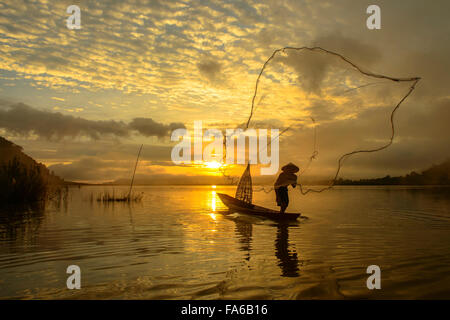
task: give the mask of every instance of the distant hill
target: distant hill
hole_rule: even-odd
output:
[[[434,165],[420,173],[413,171],[405,176],[392,177],[388,175],[382,178],[368,179],[353,180],[345,179],[339,179],[336,183],[336,185],[450,185],[450,159],[438,165]]]
[[[153,176],[143,177],[137,176],[134,181],[134,185],[223,185],[228,183],[224,177],[220,176],[184,176],[180,177],[176,175],[167,174],[163,175],[154,174]],[[107,182],[103,185],[130,185],[131,179],[118,179],[112,182]]]
[[[380,178],[352,180],[341,178],[336,181],[335,185],[450,185],[450,159],[439,165],[435,165],[419,173],[413,171],[405,176],[391,177],[390,175]],[[222,176],[183,176],[181,180],[178,175],[159,175],[155,174],[149,177],[141,177],[137,176],[134,183],[136,185],[228,185],[233,184],[232,181]],[[276,178],[275,174],[270,176],[253,176],[253,185],[272,185]],[[322,178],[310,178],[307,180],[301,176],[299,178],[303,185],[329,185],[330,180]],[[129,185],[132,179],[119,179],[112,182],[103,183],[106,185]],[[234,176],[234,184],[239,180],[240,176]]]
[[[44,200],[48,195],[51,188],[56,186],[60,186],[65,183],[64,180],[50,172],[45,165],[37,162],[32,158],[24,153],[21,147],[0,136],[0,204],[11,203],[26,203]]]

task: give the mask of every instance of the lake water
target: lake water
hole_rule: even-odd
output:
[[[70,189],[68,202],[24,212],[18,209],[14,216],[0,213],[0,298],[39,299],[312,299],[369,298],[373,299],[450,298],[450,189],[391,187],[340,187],[318,194],[303,196],[295,189],[290,191],[291,203],[287,212],[300,212],[307,217],[297,223],[283,224],[239,214],[223,215],[224,206],[216,194],[220,191],[234,196],[235,187],[188,186],[136,187],[136,192],[144,192],[143,202],[130,205],[119,203],[106,205],[89,201],[90,193],[97,194],[108,188],[94,186]],[[81,290],[69,290],[66,286],[68,265],[78,265],[81,269]],[[381,290],[369,290],[366,286],[368,265],[378,265],[381,269]],[[273,193],[254,192],[254,203],[276,209]],[[115,187],[115,192],[123,192],[125,188]]]

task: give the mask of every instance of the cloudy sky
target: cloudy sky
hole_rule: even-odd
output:
[[[6,0],[0,3],[0,135],[24,147],[24,151],[66,179],[93,182],[129,178],[139,145],[145,144],[137,176],[143,179],[194,179],[200,175],[221,176],[213,165],[174,165],[170,159],[172,129],[185,127],[191,129],[195,120],[202,120],[205,128],[234,128],[248,120],[257,74],[274,50],[284,47],[318,46],[341,54],[365,70],[398,78],[417,76],[423,78],[395,115],[397,134],[392,146],[381,152],[356,156],[346,161],[341,174],[345,177],[370,177],[389,174],[394,175],[422,169],[449,158],[449,139],[450,99],[448,87],[450,75],[450,23],[447,16],[450,8],[449,1],[240,1],[141,1],[137,0],[91,1]],[[314,131],[311,117],[315,118],[317,158],[304,175],[332,177],[339,155],[358,148],[377,147],[388,142],[390,134],[389,114],[412,85],[365,76],[334,56],[321,53],[287,51],[276,56],[269,64],[262,78],[256,101],[257,108],[249,127],[290,129],[281,137],[280,154],[282,163],[291,161],[305,167],[314,148]],[[366,9],[372,3],[381,7],[381,30],[368,30]],[[81,8],[81,30],[70,30],[66,27],[67,7],[74,4]],[[243,168],[235,167],[232,172],[239,173]]]

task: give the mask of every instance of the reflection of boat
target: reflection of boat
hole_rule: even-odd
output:
[[[249,262],[250,260],[250,255],[252,240],[252,235],[253,225],[250,223],[245,222],[241,221],[238,219],[234,219],[235,227],[235,231],[238,237],[238,240],[241,245],[240,248],[241,251],[246,253],[245,260]],[[250,269],[250,265],[248,265],[249,270]]]
[[[300,215],[300,213],[287,213],[281,214],[277,211],[263,207],[247,203],[247,202],[243,201],[222,193],[217,193],[217,194],[224,204],[230,209],[239,212],[247,214],[260,216],[275,220],[296,220]]]

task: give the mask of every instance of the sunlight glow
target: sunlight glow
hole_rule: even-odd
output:
[[[219,162],[215,161],[210,161],[212,162],[205,162],[204,165],[208,168],[213,169],[217,169],[221,167],[223,165]]]
[[[216,210],[216,192],[214,191],[212,191],[211,206],[212,211],[215,212]],[[214,220],[216,219],[214,218],[213,218]]]

